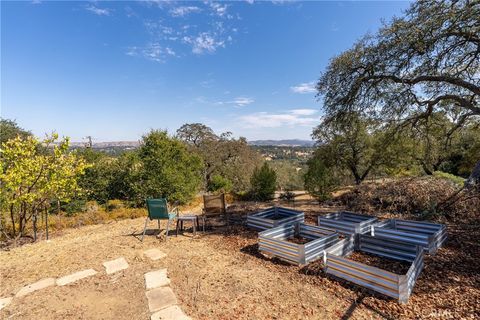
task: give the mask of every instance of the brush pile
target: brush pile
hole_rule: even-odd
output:
[[[445,220],[452,221],[470,221],[480,218],[480,193],[476,190],[467,190],[446,179],[431,177],[405,178],[372,183],[365,183],[337,197],[336,201],[353,211],[381,214],[387,213],[412,219],[424,219],[441,221]]]

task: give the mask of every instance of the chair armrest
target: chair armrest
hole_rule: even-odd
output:
[[[173,208],[169,211],[174,212],[178,215],[179,214],[179,210],[178,207],[175,207]]]

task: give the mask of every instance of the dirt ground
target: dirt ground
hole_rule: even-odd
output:
[[[35,243],[0,252],[0,298],[12,296],[23,286],[47,277],[59,277],[88,268],[100,271],[97,275],[63,287],[54,286],[14,300],[0,312],[0,319],[149,319],[150,315],[145,294],[144,273],[164,267],[168,269],[171,285],[184,312],[195,319],[329,319],[458,318],[479,318],[480,288],[478,269],[478,230],[476,238],[463,239],[464,227],[449,226],[450,242],[435,256],[426,258],[426,266],[419,279],[408,304],[402,306],[393,300],[364,289],[324,276],[321,262],[315,262],[305,267],[292,266],[275,259],[269,259],[258,253],[256,233],[238,224],[228,227],[212,228],[194,237],[188,232],[182,235],[169,237],[167,242],[157,239],[152,232],[157,223],[151,222],[152,234],[146,236],[143,244],[136,235],[142,230],[144,219],[133,219],[66,230],[55,234],[52,240]],[[130,266],[127,270],[111,275],[105,274],[102,262],[124,256]],[[338,208],[323,208],[307,203],[296,207],[306,211],[308,222],[314,223],[316,215]],[[142,256],[142,252],[150,248],[158,248],[168,254],[166,258],[154,262]],[[232,207],[238,222],[249,212],[255,211],[258,207],[252,204],[243,204]],[[459,267],[457,260],[463,261]]]

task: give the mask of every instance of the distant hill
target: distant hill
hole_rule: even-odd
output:
[[[293,146],[312,147],[315,143],[316,142],[309,140],[291,139],[288,139],[284,140],[255,140],[247,142],[251,145],[262,146]]]

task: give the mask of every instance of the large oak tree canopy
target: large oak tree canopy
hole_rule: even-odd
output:
[[[337,119],[352,112],[358,112],[365,116],[388,122],[414,123],[419,120],[428,118],[434,112],[454,113],[460,125],[473,117],[480,116],[480,1],[440,1],[428,0],[413,3],[403,17],[397,18],[382,27],[376,34],[367,36],[356,43],[354,47],[334,58],[320,78],[317,84],[318,96],[322,99],[325,112],[325,120]]]

